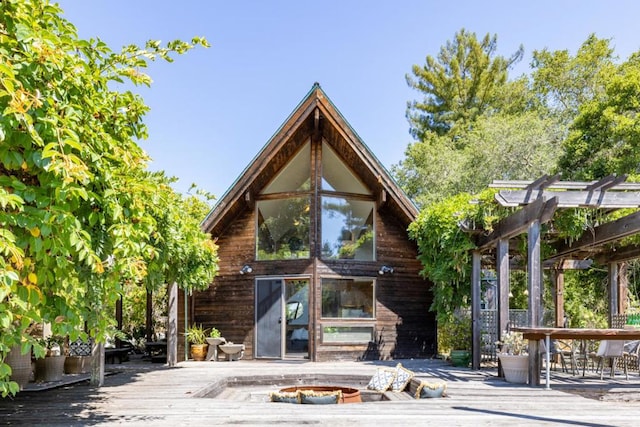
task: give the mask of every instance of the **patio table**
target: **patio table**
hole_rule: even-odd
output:
[[[524,338],[530,340],[545,340],[546,378],[546,389],[550,389],[550,339],[556,339],[605,340],[631,340],[640,339],[640,328],[610,329],[594,329],[572,328],[531,327],[513,327],[509,330],[516,332],[521,332]],[[531,359],[533,355],[529,353],[530,361],[529,367],[532,366]],[[538,375],[538,384],[539,380],[539,371],[533,375]],[[532,378],[532,372],[528,374]]]

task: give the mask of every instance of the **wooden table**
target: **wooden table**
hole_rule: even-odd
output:
[[[593,329],[571,328],[530,327],[529,327],[512,327],[510,330],[514,332],[521,332],[526,339],[535,341],[545,339],[546,375],[546,388],[550,390],[550,339],[556,339],[605,340],[633,340],[640,339],[640,328],[633,327],[622,329]],[[535,356],[530,351],[530,367],[529,378],[533,378],[533,375],[539,375],[539,369],[534,373],[531,372],[532,363],[531,358]]]

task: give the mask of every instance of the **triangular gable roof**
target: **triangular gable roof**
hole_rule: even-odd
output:
[[[312,135],[319,135],[330,143],[343,158],[376,194],[378,205],[386,205],[407,225],[416,218],[418,211],[416,207],[365,144],[326,95],[317,82],[310,91],[222,197],[209,213],[202,223],[203,230],[210,233],[215,237],[242,211],[253,205],[254,198],[271,179]]]

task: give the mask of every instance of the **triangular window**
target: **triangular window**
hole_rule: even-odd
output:
[[[333,149],[327,143],[323,141],[322,148],[322,190],[356,194],[372,195],[371,191],[356,177],[348,166],[343,163],[343,162]]]
[[[310,144],[308,141],[293,158],[287,163],[270,183],[263,189],[262,194],[269,194],[291,192],[295,192],[310,191]]]

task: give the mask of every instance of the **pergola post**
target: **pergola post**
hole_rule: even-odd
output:
[[[554,327],[566,327],[564,308],[564,270],[559,268],[553,270],[553,279],[552,281],[554,290],[553,295],[553,299],[555,311],[555,318]]]
[[[509,305],[510,283],[509,250],[509,239],[499,239],[496,246],[497,298],[498,302],[497,313],[497,320],[496,324],[498,341],[502,340],[502,333],[507,330],[509,323]],[[501,365],[499,360],[498,365],[498,370],[499,376],[503,376]]]
[[[481,252],[476,250],[472,252],[472,275],[471,279],[472,285],[471,299],[472,317],[472,369],[476,370],[480,369],[481,359],[481,324],[480,320],[481,288]]]
[[[614,327],[614,316],[618,314],[619,300],[619,271],[617,262],[612,262],[608,264],[608,291],[609,299],[608,303],[609,313],[609,327]]]
[[[498,338],[500,341],[502,332],[507,330],[509,323],[509,305],[510,283],[509,250],[509,241],[506,239],[500,239],[497,244],[497,256],[496,254],[497,270],[498,311],[497,332]]]
[[[529,327],[540,327],[540,322],[542,278],[542,273],[540,231],[540,220],[535,220],[530,223],[528,231],[528,289],[529,293],[528,300],[528,307]],[[535,340],[529,340],[529,386],[540,386],[540,373],[541,361],[539,347],[539,342]]]

